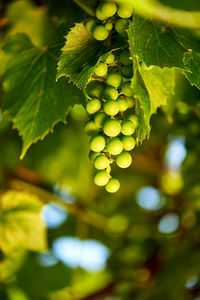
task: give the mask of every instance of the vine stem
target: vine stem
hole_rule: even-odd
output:
[[[83,2],[81,1],[83,0],[72,0],[80,7],[91,16],[94,17],[95,15],[95,14],[92,8]]]

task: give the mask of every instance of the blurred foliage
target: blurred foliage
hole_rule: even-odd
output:
[[[137,15],[129,33],[130,40],[138,46],[132,50],[139,56],[139,71],[151,97],[147,99],[151,105],[151,137],[133,151],[133,166],[128,170],[114,168],[114,175],[120,178],[121,188],[117,194],[111,195],[92,184],[92,165],[88,158],[88,139],[83,132],[83,124],[87,117],[84,108],[84,96],[75,86],[62,78],[56,83],[56,65],[68,31],[74,24],[90,18],[98,1],[46,0],[27,1],[29,0],[9,1],[0,1],[0,62],[1,66],[0,117],[0,300],[137,300],[198,300],[200,296],[200,174],[199,169],[200,146],[199,35],[199,1],[162,0],[158,1],[128,1],[134,5]],[[84,255],[78,257],[79,261],[74,267],[56,255],[55,242],[62,237],[71,237],[86,241],[95,241],[106,247],[109,257],[98,270],[90,270],[81,263]],[[68,213],[65,221],[54,228],[46,228],[43,210],[50,203],[54,203]],[[13,129],[13,122],[20,132],[26,131],[26,140],[29,144],[43,138],[32,146],[23,160],[19,159],[22,147],[22,142],[17,130]],[[180,138],[185,155],[179,151],[170,156],[171,162],[167,161],[166,156],[173,142]],[[53,109],[41,98],[41,108],[38,104],[38,91],[50,98]],[[45,74],[41,73],[45,58],[51,62]],[[152,38],[150,48],[145,49],[145,42],[149,33]],[[40,57],[34,68],[30,68],[35,59],[34,52]],[[76,256],[77,250],[75,246],[70,250],[72,259]],[[158,29],[158,40],[151,31],[152,26]],[[150,21],[142,19],[144,14],[155,18]],[[35,125],[32,137],[30,128],[33,120]],[[42,80],[46,81],[45,89],[40,90]],[[143,92],[138,86],[138,97],[143,97]],[[95,261],[88,249],[89,262]],[[27,70],[31,71],[29,76],[23,79]],[[166,48],[171,51],[172,56],[165,53]],[[68,249],[63,249],[63,255],[68,255]],[[101,49],[106,54],[111,49]],[[32,93],[26,91],[30,84]],[[162,93],[157,93],[158,85]],[[159,60],[155,53],[160,53]],[[94,57],[95,64],[99,57]],[[142,31],[139,24],[143,22]],[[55,217],[49,213],[50,219]]]

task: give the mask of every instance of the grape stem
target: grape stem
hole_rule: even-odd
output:
[[[85,12],[89,14],[89,15],[94,17],[95,15],[95,14],[92,8],[86,4],[81,0],[73,0],[78,6],[82,8]]]

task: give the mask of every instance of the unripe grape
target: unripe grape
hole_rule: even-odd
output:
[[[139,125],[139,119],[137,115],[135,114],[128,114],[127,116],[127,120],[130,120],[133,124],[136,129]]]
[[[94,165],[96,169],[101,170],[106,169],[110,164],[110,160],[104,155],[100,155],[96,157],[94,161]]]
[[[99,130],[95,123],[93,122],[95,121],[89,120],[85,123],[84,128],[84,130],[87,135],[92,136],[96,135],[97,134]]]
[[[114,138],[110,140],[107,145],[107,151],[112,155],[116,155],[120,154],[123,150],[123,142],[118,138]]]
[[[104,122],[107,116],[106,115],[104,112],[98,112],[94,117],[94,122],[97,127],[98,128],[102,128]]]
[[[107,100],[115,100],[117,99],[119,94],[117,89],[116,89],[113,87],[106,87],[104,91],[104,98]]]
[[[116,164],[121,168],[128,168],[130,166],[132,162],[132,158],[130,154],[126,152],[123,152],[117,156],[116,159]]]
[[[126,19],[130,18],[133,14],[134,8],[133,10],[133,6],[131,6],[128,2],[124,1],[124,3],[119,4],[117,11],[118,14],[120,18],[124,18]]]
[[[131,108],[133,108],[135,103],[135,102],[134,98],[130,97],[127,97],[126,99],[128,103],[128,107]]]
[[[127,48],[127,50],[122,51],[120,55],[120,61],[124,66],[128,66],[133,64],[132,60],[130,58],[130,52]]]
[[[118,114],[119,112],[120,107],[119,106],[118,102],[113,100],[108,100],[110,101],[105,102],[103,108],[105,113],[110,116],[114,116]]]
[[[131,136],[122,136],[121,138],[123,145],[123,149],[126,151],[130,151],[135,147],[136,143],[135,139]]]
[[[85,25],[86,29],[89,33],[92,33],[92,31],[96,23],[95,20],[92,19],[92,20],[87,21]]]
[[[109,73],[106,79],[106,83],[109,85],[114,87],[117,88],[119,87],[122,81],[122,77],[121,74],[114,72],[113,73]]]
[[[128,101],[127,103],[126,99],[120,98],[117,100],[117,102],[119,106],[119,111],[122,112],[126,111],[128,108]]]
[[[109,177],[110,177],[108,172],[104,170],[97,170],[94,175],[93,179],[95,184],[99,186],[104,186],[108,183],[109,179]]]
[[[90,149],[89,155],[88,155],[90,160],[93,161],[94,161],[96,157],[100,155],[100,152],[94,152],[91,150]]]
[[[100,110],[101,106],[101,101],[98,99],[91,99],[93,100],[89,100],[86,105],[86,109],[89,114],[93,114]]]
[[[110,120],[105,121],[104,125],[103,126],[103,131],[107,136],[111,137],[115,137],[120,134],[121,128],[120,122],[117,120],[110,119]]]
[[[122,122],[121,127],[121,131],[124,135],[128,136],[133,134],[135,130],[135,127],[133,123],[129,120],[126,120]]]
[[[110,64],[114,63],[115,59],[115,55],[111,53],[110,53],[107,58],[106,61],[107,64]]]
[[[115,3],[113,2],[105,2],[101,4],[100,4],[97,9],[96,11],[96,15],[99,20],[103,20],[108,19],[108,18],[113,16],[116,12],[117,11],[117,7]]]
[[[108,30],[102,25],[98,25],[94,27],[93,32],[93,36],[96,40],[101,41],[106,40],[109,34]]]
[[[133,67],[131,66],[123,66],[121,70],[122,75],[127,79],[129,79],[133,77]]]
[[[126,30],[128,29],[128,20],[126,19],[118,19],[117,21],[116,19],[115,26],[115,30],[120,34],[123,36],[126,36],[127,34]]]
[[[95,81],[91,81],[88,85],[86,89],[86,92],[90,98],[101,98],[101,95],[104,89],[104,85],[103,83],[96,80]]]
[[[114,193],[118,191],[120,187],[120,183],[117,179],[113,178],[111,178],[108,183],[107,183],[105,187],[106,191],[110,193]]]
[[[102,77],[106,75],[108,70],[107,64],[103,62],[100,62],[97,66],[94,71],[97,76]]]
[[[108,31],[111,31],[113,27],[113,24],[109,22],[108,22],[104,25],[105,27]]]
[[[128,80],[128,82],[123,83],[121,87],[122,92],[124,95],[128,97],[132,97],[133,93],[133,91],[130,85],[131,84]]]
[[[100,152],[104,150],[105,146],[105,138],[101,135],[99,134],[91,138],[90,143],[90,149],[95,152]]]

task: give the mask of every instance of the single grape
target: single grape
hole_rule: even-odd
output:
[[[91,138],[90,143],[90,149],[95,152],[100,152],[104,150],[105,146],[105,138],[101,135],[99,134]]]
[[[134,12],[133,8],[128,2],[124,1],[123,2],[125,3],[120,3],[118,7],[117,12],[120,18],[124,18],[126,19],[130,18],[133,14],[133,10]]]
[[[105,187],[106,191],[110,193],[114,193],[118,191],[120,187],[120,183],[117,179],[113,178],[111,178],[108,183],[107,183]]]
[[[97,66],[94,71],[97,76],[102,77],[106,75],[108,70],[107,64],[103,62],[100,62]]]
[[[110,119],[111,120],[106,120],[103,126],[103,131],[107,136],[111,137],[115,137],[120,134],[121,128],[120,122],[118,120]]]
[[[117,156],[116,159],[116,164],[121,168],[127,168],[131,165],[132,161],[132,159],[131,155],[127,152],[123,152]]]
[[[125,96],[130,97],[132,97],[133,93],[133,91],[130,85],[132,83],[128,81],[124,83],[123,83],[121,87],[122,92]]]
[[[87,135],[92,136],[96,135],[97,134],[99,130],[95,123],[93,122],[95,121],[89,120],[85,123],[84,128],[84,130]]]
[[[100,155],[100,152],[94,152],[91,150],[90,149],[89,155],[88,155],[90,160],[93,161],[94,161],[96,157]]]
[[[123,142],[118,138],[114,138],[110,140],[107,145],[107,151],[112,155],[116,155],[120,154],[123,150]]]
[[[135,129],[135,127],[133,123],[129,120],[126,120],[122,122],[121,126],[121,130],[122,134],[126,135],[127,136],[132,135],[134,133]]]
[[[120,61],[124,66],[128,66],[133,64],[132,60],[130,58],[130,52],[127,48],[127,50],[122,51],[120,55]]]
[[[100,155],[96,157],[94,161],[94,165],[96,169],[101,170],[106,169],[110,164],[110,160],[104,155]]]
[[[96,40],[101,41],[102,41],[106,40],[109,34],[108,30],[102,25],[98,25],[94,27],[93,32],[93,36]]]
[[[131,108],[133,108],[135,103],[135,102],[134,98],[130,97],[127,97],[126,99],[128,103],[128,107]]]
[[[115,3],[113,2],[105,2],[101,4],[97,7],[96,11],[96,15],[99,20],[103,20],[108,19],[108,18],[113,16],[116,12],[117,11],[117,7]]]
[[[122,112],[126,111],[128,108],[128,101],[127,103],[126,99],[120,98],[118,98],[117,102],[119,106],[119,111]]]
[[[113,27],[113,24],[109,22],[108,22],[104,25],[105,27],[108,31],[111,31]]]
[[[86,29],[89,33],[92,33],[92,31],[96,23],[95,20],[92,19],[92,20],[87,21],[85,25]]]
[[[104,91],[104,98],[107,100],[115,100],[117,99],[119,94],[117,89],[116,89],[113,87],[106,87]]]
[[[127,34],[126,30],[128,29],[128,20],[126,19],[120,19],[122,18],[118,19],[115,21],[115,29],[117,32],[123,36],[126,36]]]
[[[111,53],[110,53],[107,58],[106,61],[107,64],[110,64],[114,63],[115,59],[115,55]]]
[[[121,70],[122,75],[127,79],[129,79],[133,77],[133,67],[131,66],[123,66]]]
[[[120,85],[122,81],[122,77],[121,74],[114,72],[113,73],[109,73],[107,76],[106,81],[107,84],[115,88],[118,88]]]
[[[112,116],[114,116],[118,114],[119,112],[120,107],[119,106],[118,102],[113,100],[108,100],[110,101],[105,102],[103,106],[104,111],[107,115]]]
[[[127,116],[127,120],[130,120],[133,124],[136,129],[139,125],[139,119],[137,115],[135,114],[128,114]]]
[[[94,175],[93,179],[95,184],[98,186],[104,186],[108,183],[109,179],[110,176],[108,172],[104,170],[97,170]]]
[[[130,151],[135,147],[136,143],[135,139],[131,136],[123,136],[122,135],[121,140],[123,144],[123,149],[126,151]]]
[[[80,104],[75,104],[72,108],[70,112],[70,116],[73,120],[77,121],[81,121],[86,120],[88,116],[86,111],[84,107]]]
[[[90,98],[101,98],[101,95],[104,89],[104,85],[103,83],[96,80],[92,81],[91,81],[88,85],[86,89],[86,92]]]
[[[93,114],[100,110],[101,106],[101,101],[98,99],[91,99],[93,100],[89,100],[86,105],[86,109],[89,114]]]
[[[94,122],[97,127],[98,128],[102,128],[104,122],[107,116],[106,115],[104,112],[97,112],[99,113],[95,114],[94,118]]]

